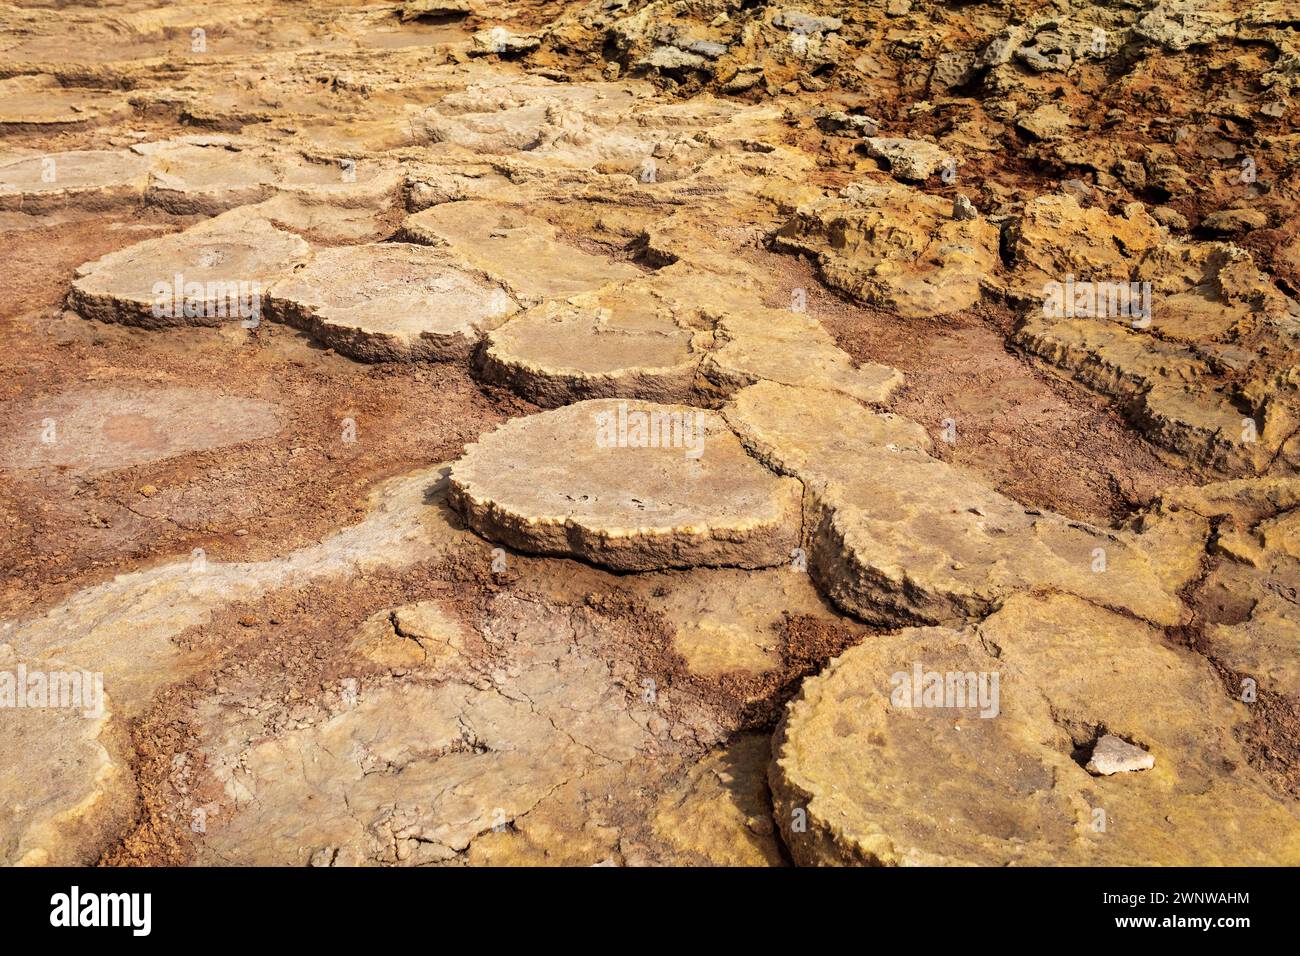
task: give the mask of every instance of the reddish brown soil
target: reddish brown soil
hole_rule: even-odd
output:
[[[251,334],[240,327],[153,332],[92,322],[58,311],[59,290],[65,290],[76,265],[171,226],[147,222],[141,231],[108,229],[105,222],[92,220],[57,230],[38,229],[8,234],[7,254],[22,265],[0,278],[0,299],[11,311],[0,323],[0,345],[10,369],[0,401],[0,420],[16,428],[30,402],[76,388],[202,386],[220,393],[261,399],[281,406],[284,426],[271,437],[99,474],[47,469],[0,474],[0,565],[7,569],[0,612],[9,617],[108,575],[124,572],[158,557],[204,548],[210,556],[230,560],[265,558],[319,539],[328,531],[355,520],[367,490],[380,478],[457,457],[468,441],[527,405],[510,395],[486,395],[459,365],[366,366],[320,350],[293,331],[266,323]],[[356,442],[343,441],[343,418],[356,420]]]

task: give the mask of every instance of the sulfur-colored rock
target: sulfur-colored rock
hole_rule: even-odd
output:
[[[248,208],[248,212],[265,219],[277,228],[298,234],[313,244],[350,245],[384,240],[392,233],[391,218],[396,206],[395,197],[368,196],[356,204],[350,204],[326,190],[283,190],[271,198]]]
[[[56,77],[47,74],[34,76],[12,75],[0,82],[0,135],[38,131],[53,134],[95,126],[129,117],[132,109],[120,93],[106,93],[83,88],[66,88]]]
[[[399,19],[404,22],[416,20],[426,17],[436,19],[464,17],[474,12],[474,6],[467,0],[408,0],[400,5],[398,12]]]
[[[53,658],[19,655],[9,644],[0,644],[0,709],[4,727],[0,737],[0,759],[8,769],[0,783],[0,865],[75,866],[91,862],[133,815],[137,790],[127,763],[128,736],[103,688],[103,675]]]
[[[1194,46],[1210,43],[1230,29],[1231,15],[1227,10],[1206,9],[1205,5],[1182,0],[1165,0],[1155,5],[1138,20],[1134,30],[1139,37],[1174,51],[1182,51]]]
[[[776,639],[772,632],[755,631],[744,622],[701,621],[678,629],[673,642],[673,650],[684,658],[691,672],[707,676],[715,676],[730,673],[760,674],[775,668],[779,662],[775,647]]]
[[[516,309],[506,293],[456,265],[444,251],[416,244],[380,243],[364,246],[319,250],[305,266],[274,285],[267,294],[271,317],[307,331],[316,340],[354,358],[364,361],[465,361],[483,333]]]
[[[23,0],[0,6],[0,229],[6,240],[0,343],[16,366],[0,394],[0,599],[0,686],[12,662],[103,673],[107,717],[0,706],[0,862],[231,865],[777,865],[784,862],[1297,864],[1295,715],[1300,689],[1300,273],[1295,156],[1300,67],[1294,0],[1089,0],[1030,11],[1020,4],[770,2],[405,0],[379,5],[240,2],[213,12],[186,2]],[[585,403],[705,418],[705,446],[646,447],[616,426],[603,448]],[[1046,285],[1068,280],[1150,284],[1150,316],[1045,314]],[[894,709],[891,678],[917,664],[975,675],[976,706]],[[147,327],[289,319],[307,334],[229,326],[157,334],[81,320],[57,307]],[[766,787],[770,721],[807,676]],[[452,454],[472,481],[451,510],[446,467],[405,468]],[[997,674],[999,695],[979,701],[979,677]],[[374,475],[401,474],[363,499]]]
[[[78,267],[69,298],[72,307],[86,318],[153,328],[187,325],[214,326],[226,323],[254,323],[260,319],[262,298],[268,287],[308,255],[308,246],[301,238],[278,230],[261,219],[237,210],[173,235],[147,240]]]
[[[1065,138],[1074,124],[1071,116],[1054,104],[1048,103],[1040,106],[1020,116],[1016,122],[1017,127],[1038,140],[1055,140]]]
[[[692,327],[691,316],[640,284],[618,286],[542,305],[516,316],[489,334],[482,358],[482,376],[488,381],[504,384],[537,404],[551,407],[589,398],[621,397],[663,402],[683,401],[689,396],[700,359],[701,329]]]
[[[1140,333],[1115,322],[1087,318],[1053,319],[1032,315],[1015,334],[1015,340],[1031,352],[1068,371],[1079,381],[1129,403],[1131,415],[1155,443],[1227,472],[1252,472],[1266,462],[1276,450],[1258,439],[1244,412],[1219,393],[1199,386],[1210,375],[1207,363],[1192,350]]]
[[[147,159],[129,151],[95,150],[81,150],[45,155],[38,155],[0,163],[0,210],[16,210],[31,214],[43,214],[67,207],[83,209],[106,209],[139,202],[143,195],[150,163]]]
[[[1192,519],[1186,528],[1188,543],[1171,551],[1129,531],[1110,531],[1027,508],[994,491],[975,478],[927,454],[928,439],[916,424],[890,416],[874,415],[846,398],[830,395],[814,398],[806,392],[766,383],[741,391],[723,413],[749,450],[778,471],[799,477],[809,492],[805,524],[811,571],[825,593],[839,606],[867,620],[888,624],[912,622],[951,624],[982,617],[1020,590],[1064,590],[1164,625],[1177,624],[1188,616],[1177,595],[1178,588],[1196,573],[1204,528]]]
[[[0,671],[14,671],[20,661],[30,669],[81,671],[102,675],[106,695],[102,715],[83,716],[83,709],[17,710],[0,707],[7,732],[0,736],[0,755],[14,771],[4,776],[4,811],[0,813],[0,861],[90,866],[122,835],[134,815],[136,790],[128,764],[129,744],[121,719],[140,715],[158,689],[193,672],[202,659],[174,640],[187,629],[208,622],[213,612],[237,601],[254,601],[274,589],[332,577],[365,575],[385,567],[398,568],[439,556],[457,534],[440,514],[446,486],[436,467],[384,483],[375,491],[363,520],[320,541],[268,561],[236,563],[210,558],[199,548],[186,558],[116,577],[83,590],[45,612],[26,619],[0,622]],[[418,604],[399,608],[391,617],[411,645],[428,651],[417,663],[432,668],[454,658],[455,645],[464,637],[452,618],[436,606]]]
[[[903,373],[889,366],[869,362],[856,366],[818,322],[804,314],[759,307],[752,307],[721,316],[715,329],[714,346],[705,357],[701,373],[728,393],[759,381],[769,381],[790,385],[833,390],[867,403],[884,403],[903,382]]]
[[[237,765],[215,765],[232,808],[251,804],[250,811],[209,822],[208,846],[232,862],[307,862],[312,853],[326,850],[333,866],[377,862],[416,864],[444,861],[465,850],[475,836],[528,811],[557,783],[582,769],[588,755],[524,702],[455,682],[433,687],[405,686],[363,691],[357,703],[317,725],[256,743]],[[316,808],[292,833],[285,833],[278,822],[292,817],[306,799]]]
[[[470,446],[451,472],[451,502],[473,528],[491,539],[521,550],[578,557],[624,571],[700,565],[770,566],[784,562],[797,541],[800,526],[799,483],[775,476],[747,456],[719,414],[682,405],[662,405],[634,401],[592,400],[510,422]]]
[[[445,669],[465,648],[464,625],[438,601],[424,601],[378,612],[361,625],[351,645],[358,655],[371,662],[394,669],[422,668]]]
[[[1233,689],[1243,696],[1257,700],[1262,692],[1300,700],[1300,601],[1300,478],[1287,476],[1219,481],[1204,486],[1170,489],[1163,497],[1168,506],[1189,509],[1214,521],[1216,534],[1209,550],[1216,558],[1201,584],[1204,625],[1202,645],[1205,654],[1233,673]]]
[[[941,628],[912,629],[867,640],[834,660],[822,674],[806,680],[775,734],[770,775],[777,823],[797,864],[974,865],[1293,865],[1300,857],[1297,811],[1248,764],[1234,733],[1248,719],[1244,706],[1227,698],[1211,665],[1188,650],[1170,646],[1147,626],[1068,596],[1018,596],[980,625],[957,631]],[[1146,771],[1095,778],[1073,755],[1091,744],[1099,728],[1141,743],[1156,760]]]
[[[364,574],[379,568],[400,568],[441,556],[455,537],[471,538],[467,532],[453,530],[444,517],[446,481],[438,475],[442,468],[420,470],[381,484],[372,494],[362,520],[319,541],[266,561],[236,562],[220,560],[198,547],[185,557],[122,575],[84,589],[38,615],[0,623],[0,639],[21,655],[58,657],[105,675],[105,685],[112,690],[118,711],[130,717],[138,714],[159,687],[184,675],[195,662],[174,639],[188,628],[206,623],[214,611],[237,601],[255,601],[274,589],[344,575]]]
[[[1126,207],[1122,216],[1078,207],[1073,197],[1061,195],[1036,198],[1008,226],[1006,247],[1014,267],[1011,291],[1031,304],[1012,340],[1086,385],[1116,399],[1125,415],[1154,443],[1222,474],[1253,474],[1269,467],[1296,426],[1296,397],[1283,369],[1293,365],[1294,337],[1285,331],[1299,307],[1261,273],[1248,252],[1228,244],[1188,243],[1165,236],[1138,203]]]
[[[946,314],[968,308],[980,298],[982,281],[997,267],[998,230],[986,221],[953,218],[952,203],[897,183],[858,183],[844,190],[839,197],[819,200],[801,208],[773,239],[778,249],[809,254],[815,258],[826,282],[869,304],[893,309],[906,318]]]
[[[714,679],[722,675],[758,676],[775,670],[783,663],[782,637],[788,618],[797,617],[839,626],[849,625],[831,609],[817,591],[806,572],[806,555],[793,550],[784,565],[757,571],[729,568],[716,568],[644,573],[627,579],[628,586],[661,614],[672,630],[671,649],[684,660],[690,673]]]
[[[145,144],[134,149],[151,160],[150,180],[146,195],[149,202],[175,214],[200,214],[211,216],[241,206],[262,201],[272,196],[282,175],[269,150],[224,137],[193,137]]]
[[[716,866],[780,866],[783,862],[770,812],[765,770],[771,753],[766,734],[741,734],[726,747],[713,752],[689,770],[684,780],[660,800],[653,823],[655,834],[701,864]]]
[[[1202,219],[1201,227],[1217,234],[1230,235],[1237,235],[1257,229],[1265,228],[1268,224],[1268,218],[1266,214],[1257,209],[1244,208],[1221,210]]]
[[[501,55],[509,55],[523,53],[537,48],[541,41],[537,36],[513,33],[502,27],[498,26],[474,34],[472,38],[475,52],[482,55],[492,54]]]
[[[454,253],[491,278],[504,284],[522,303],[536,304],[547,298],[570,296],[599,288],[608,283],[637,277],[641,273],[629,264],[609,261],[558,241],[555,227],[521,211],[490,201],[470,201],[440,204],[406,218],[402,228],[404,236],[412,241],[449,246]]]
[[[505,596],[494,604],[478,640],[493,647],[492,673],[483,673],[482,650],[476,662],[454,657],[426,664],[436,682],[394,683],[385,678],[343,677],[307,720],[267,735],[259,719],[238,707],[205,706],[200,746],[216,789],[200,859],[244,864],[417,865],[463,861],[480,841],[507,837],[512,830],[539,836],[529,820],[555,793],[573,799],[573,786],[623,768],[655,745],[647,727],[653,710],[618,685],[605,662],[582,644],[566,612]],[[558,852],[577,835],[571,832],[546,839]],[[394,610],[399,622],[424,612],[406,606]]]
[[[1129,281],[1139,258],[1163,239],[1160,225],[1137,204],[1122,215],[1112,215],[1097,207],[1082,208],[1071,194],[1062,193],[1037,197],[1024,205],[1023,212],[1007,225],[1006,249],[1015,267],[1013,289],[1038,303],[1042,301],[1042,287],[1049,282],[1065,282],[1068,277],[1114,282]]]
[[[1212,623],[1205,628],[1204,645],[1207,654],[1239,675],[1238,688],[1241,693],[1257,697],[1260,690],[1300,701],[1300,625],[1296,613],[1300,596],[1300,561],[1291,561],[1277,566],[1278,576],[1231,574],[1212,577],[1211,581],[1223,580],[1235,594],[1250,600],[1253,605],[1245,621]]]

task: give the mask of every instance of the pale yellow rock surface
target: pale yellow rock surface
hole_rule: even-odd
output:
[[[626,864],[621,850],[623,827],[618,806],[612,806],[612,796],[646,785],[647,761],[639,760],[628,763],[615,763],[585,772],[555,788],[528,813],[511,821],[508,827],[491,829],[477,836],[464,854],[464,861],[473,866],[612,866]]]
[[[805,554],[793,549],[785,564],[765,569],[713,568],[701,567],[618,576],[617,583],[661,615],[671,634],[669,649],[681,656],[691,674],[712,678],[727,674],[758,678],[777,669],[782,662],[782,636],[788,617],[801,617],[856,630],[862,627],[845,620],[821,597],[807,572]],[[562,572],[554,567],[539,568],[530,563],[516,570],[521,584],[553,601],[568,601],[576,594],[595,594],[610,586],[610,572],[572,561]]]
[[[1170,238],[1139,202],[1114,215],[1096,207],[1081,207],[1073,196],[1063,194],[1034,198],[1007,227],[1006,253],[1012,268],[1011,293],[1030,305],[1012,341],[1082,383],[1117,400],[1127,417],[1154,443],[1224,475],[1266,472],[1300,420],[1295,386],[1287,379],[1296,349],[1293,328],[1300,306],[1266,277],[1245,250],[1223,243],[1190,243]],[[1118,284],[1138,292],[1139,315],[1131,315],[1104,290],[1093,306],[1091,283]]]
[[[750,452],[775,470],[792,475],[807,475],[802,479],[814,493],[828,482],[846,479],[865,465],[878,448],[887,453],[915,452],[923,455],[934,446],[929,435],[920,424],[890,413],[873,413],[845,396],[821,396],[806,389],[767,382],[742,389],[721,412]]]
[[[424,601],[378,612],[362,624],[351,645],[356,653],[375,664],[396,670],[418,667],[440,668],[450,665],[466,649],[465,625],[438,601]]]
[[[153,160],[147,194],[149,201],[175,214],[198,213],[210,216],[244,205],[261,201],[273,195],[279,174],[269,152],[256,146],[249,147],[224,137],[207,138],[197,137],[171,142],[152,143],[138,148]]]
[[[798,864],[972,865],[1294,865],[1300,855],[1296,810],[1250,768],[1233,732],[1248,719],[1243,705],[1229,700],[1210,664],[1188,651],[1169,646],[1149,627],[1067,596],[1035,597],[1022,594],[985,622],[960,632],[942,628],[916,629],[869,639],[838,658],[820,675],[806,681],[775,735],[770,773],[778,825]],[[915,667],[941,675],[956,673],[999,677],[996,706],[917,706],[910,690]],[[1093,778],[1072,755],[1104,732],[1148,749],[1155,766],[1143,772]],[[940,695],[934,704],[963,703]]]
[[[686,862],[717,866],[780,866],[783,862],[771,815],[770,798],[765,777],[770,754],[769,738],[764,734],[741,734],[725,747],[710,754],[689,770],[684,780],[660,800],[653,823],[654,833],[688,856]]]
[[[128,823],[135,809],[136,786],[126,760],[129,752],[126,732],[106,692],[96,701],[94,674],[54,658],[19,655],[9,644],[0,644],[0,677],[7,685],[0,742],[0,760],[7,769],[0,779],[0,865],[72,866],[92,862],[119,830]],[[15,707],[15,694],[28,694],[32,688],[17,684],[20,664],[29,680],[37,674],[47,689],[57,680],[72,679],[85,691],[67,697],[68,702],[79,700],[90,707],[74,706]]]
[[[744,624],[715,621],[701,621],[678,629],[673,642],[673,650],[682,656],[693,673],[709,676],[716,676],[729,673],[743,673],[760,674],[773,669],[780,663],[776,648],[776,636],[770,632],[755,631]]]
[[[129,103],[120,93],[106,93],[83,89],[67,89],[52,75],[21,76],[17,74],[0,81],[0,132],[6,133],[42,130],[53,133],[80,128],[127,117],[131,111]]]
[[[459,257],[491,279],[502,283],[521,303],[533,305],[547,298],[563,297],[594,290],[610,282],[634,278],[641,273],[627,263],[613,262],[559,241],[554,226],[523,211],[490,201],[470,200],[458,203],[444,203],[408,217],[401,226],[404,237],[411,241],[448,247]]]
[[[904,375],[896,369],[879,363],[854,364],[816,320],[799,313],[756,307],[723,316],[715,329],[715,346],[704,359],[702,374],[728,392],[762,381],[838,391],[865,403],[884,403],[903,383]]]
[[[439,507],[445,500],[445,483],[439,466],[382,483],[371,495],[368,512],[358,523],[340,530],[317,543],[262,562],[226,562],[199,549],[184,559],[125,574],[84,589],[37,616],[0,623],[0,639],[23,655],[58,657],[89,670],[102,672],[122,714],[138,714],[157,688],[182,675],[196,662],[173,639],[188,628],[208,621],[213,611],[237,601],[254,601],[275,588],[385,567],[403,567],[437,556],[459,533],[449,526]]]
[[[528,816],[554,792],[569,784],[628,764],[657,745],[648,727],[655,709],[618,685],[607,664],[583,648],[566,613],[503,595],[476,641],[492,649],[492,655],[427,662],[422,681],[402,683],[364,676],[345,678],[330,693],[321,712],[268,737],[255,714],[213,704],[205,709],[202,748],[219,793],[208,813],[203,855],[212,862],[338,865],[379,864],[415,865],[456,861],[480,838],[526,827]],[[398,607],[397,620],[428,618],[428,607]]]
[[[178,215],[197,214],[211,216],[242,206],[264,201],[283,191],[295,194],[331,198],[344,204],[396,192],[400,180],[393,163],[351,158],[313,157],[301,151],[268,146],[259,140],[223,135],[199,135],[139,144],[132,149],[150,160],[149,182],[145,196],[147,203]]]
[[[1280,569],[1287,577],[1273,579],[1271,588],[1266,581],[1237,581],[1238,593],[1254,598],[1254,605],[1247,620],[1235,624],[1221,623],[1208,625],[1205,632],[1205,652],[1241,676],[1240,680],[1251,680],[1256,693],[1261,690],[1300,700],[1300,618],[1297,613],[1300,584],[1300,561]]]
[[[87,318],[153,328],[184,325],[208,326],[255,321],[263,292],[309,253],[307,242],[238,209],[173,235],[147,240],[79,267],[68,298],[73,308]]]
[[[398,196],[370,196],[357,203],[349,202],[346,196],[335,196],[323,190],[284,190],[267,200],[248,208],[278,228],[298,234],[312,243],[350,245],[387,239],[392,231],[392,220],[397,216]]]
[[[1202,486],[1172,489],[1165,494],[1165,502],[1200,514],[1215,521],[1215,536],[1209,549],[1218,559],[1202,582],[1204,623],[1203,652],[1234,673],[1234,688],[1257,699],[1262,692],[1300,700],[1300,547],[1296,541],[1300,523],[1300,478],[1289,477],[1227,480]]]
[[[1067,276],[1106,282],[1128,281],[1139,258],[1162,241],[1163,233],[1158,223],[1137,203],[1121,215],[1112,215],[1096,207],[1081,207],[1075,198],[1065,193],[1038,197],[1025,204],[1023,213],[1008,225],[1007,247],[1015,265],[1014,291],[1041,302],[1042,286],[1049,282],[1065,282]]]
[[[692,325],[691,316],[655,294],[650,283],[635,282],[544,304],[514,317],[489,334],[482,358],[482,375],[485,380],[506,385],[533,402],[551,407],[589,398],[627,397],[662,402],[684,402],[693,387],[703,330]]]
[[[400,243],[379,243],[371,245],[319,250],[302,269],[272,286],[267,293],[269,316],[307,331],[313,338],[345,355],[364,361],[465,361],[485,331],[502,321],[517,308],[506,293],[462,268],[443,251],[420,245]]]
[[[765,383],[740,392],[724,414],[748,449],[781,472],[799,477],[810,491],[805,529],[813,578],[836,605],[873,622],[954,624],[984,616],[1017,590],[1064,590],[1164,625],[1178,624],[1188,616],[1177,595],[1177,588],[1196,573],[1201,539],[1185,550],[1147,549],[1138,534],[1093,527],[1019,505],[966,473],[926,454],[928,440],[918,426],[904,419],[870,413],[846,397],[827,396],[814,399],[795,390]]]
[[[629,587],[654,605],[678,633],[673,642],[678,648],[697,647],[702,655],[711,655],[731,646],[752,659],[752,663],[761,670],[773,663],[777,634],[787,616],[811,617],[834,623],[846,623],[818,593],[806,571],[804,556],[798,551],[791,553],[784,565],[757,571],[728,568],[710,568],[646,573],[629,580]]]
[[[433,688],[410,686],[378,689],[364,694],[355,705],[314,726],[254,745],[238,764],[226,767],[216,754],[217,778],[224,781],[224,798],[245,808],[226,823],[210,823],[205,847],[217,859],[240,864],[293,861],[304,864],[322,850],[339,866],[376,862],[419,864],[444,861],[467,848],[473,837],[530,810],[545,793],[579,768],[585,754],[525,702],[460,684],[446,684]]]
[[[1258,438],[1248,416],[1220,394],[1197,387],[1208,372],[1207,364],[1187,348],[1171,345],[1111,322],[1082,318],[1054,320],[1033,315],[1016,334],[1015,340],[1029,351],[1067,370],[1078,381],[1132,403],[1131,415],[1144,426],[1144,432],[1158,444],[1227,472],[1253,471],[1265,464],[1277,450]]]
[[[779,823],[798,862],[1294,863],[1300,504],[1300,247],[1294,238],[1297,52],[1288,3],[1079,4],[1025,21],[1014,11],[899,0],[860,9],[823,0],[718,4],[421,0],[389,6],[237,0],[221,8],[115,0],[108,6],[26,1],[0,8],[0,225],[12,260],[0,336],[18,363],[0,398],[5,592],[20,610],[0,631],[21,660],[103,671],[111,705],[106,720],[4,710],[3,862],[321,865],[775,865],[788,858],[774,831]],[[919,728],[871,710],[890,650],[1002,673],[999,717],[945,713]],[[588,430],[535,428],[532,404],[574,415],[593,397],[709,412],[705,449],[592,449]],[[209,312],[154,316],[152,288],[175,279],[296,288],[302,335]],[[1153,324],[1041,317],[1042,285],[1066,277],[1152,282]],[[784,783],[816,795],[773,816],[764,774],[770,718],[806,673],[802,750]],[[435,461],[468,445],[479,479],[504,495],[462,500],[480,535],[451,510]],[[1151,767],[1094,779],[1084,765],[1107,736],[1151,755]],[[58,313],[72,280],[71,307],[121,324],[223,326],[146,334]],[[333,444],[344,408],[366,416],[359,443]],[[962,441],[950,449],[923,426],[957,415]],[[285,479],[307,460],[324,501]],[[1193,489],[1213,472],[1267,476]],[[489,315],[495,287],[522,308]],[[355,492],[394,474],[368,503]]]
[[[632,401],[592,400],[512,421],[478,440],[451,469],[451,502],[472,527],[489,538],[522,550],[579,557],[623,571],[710,564],[761,567],[783,563],[799,538],[799,483],[774,476],[748,457],[720,415],[705,410]]]
[[[270,148],[256,141],[223,136],[191,136],[137,144],[129,149],[53,151],[0,160],[0,208],[36,215],[68,210],[99,212],[143,203],[177,215],[214,215],[243,205],[267,203],[262,208],[292,220],[338,218],[340,210],[351,209],[355,219],[363,209],[370,213],[395,199],[404,181],[399,167],[387,160],[309,159],[300,153]]]
[[[68,206],[103,209],[140,201],[148,178],[149,160],[126,150],[81,150],[47,155],[37,155],[0,162],[0,209],[21,211],[30,214],[46,213]]]
[[[418,139],[438,152],[453,153],[464,148],[480,156],[526,151],[548,166],[586,168],[611,163],[632,172],[654,150],[660,127],[673,125],[645,115],[635,88],[623,83],[562,83],[535,76],[524,80],[484,69],[471,74],[469,82],[423,107],[411,122]],[[674,113],[690,115],[696,108],[686,103]],[[634,108],[640,115],[628,122]]]

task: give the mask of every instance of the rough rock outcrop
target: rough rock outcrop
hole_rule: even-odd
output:
[[[827,283],[871,304],[892,309],[907,318],[944,314],[969,308],[979,299],[982,283],[998,262],[998,231],[985,221],[954,218],[951,204],[905,186],[867,182],[848,187],[836,198],[822,199],[799,209],[794,218],[777,232],[774,241],[777,248],[813,255]]]

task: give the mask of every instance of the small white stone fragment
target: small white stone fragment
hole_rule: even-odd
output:
[[[1108,776],[1116,773],[1146,770],[1154,767],[1155,759],[1152,754],[1116,736],[1108,734],[1101,737],[1096,744],[1091,757],[1085,768],[1090,774]]]

